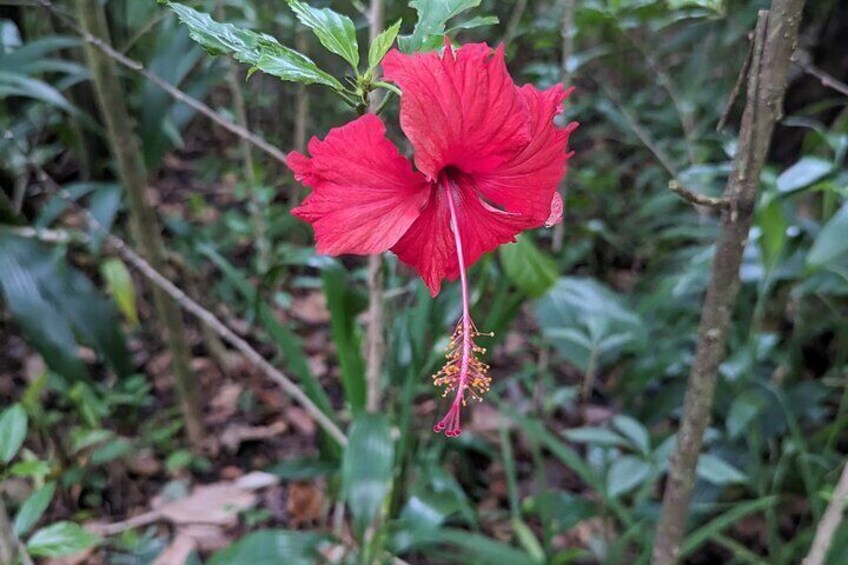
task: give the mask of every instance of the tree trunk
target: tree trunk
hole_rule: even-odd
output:
[[[91,73],[99,109],[106,123],[108,137],[116,162],[119,176],[128,198],[132,234],[143,255],[156,270],[163,271],[166,263],[164,247],[156,216],[145,195],[147,180],[138,140],[135,136],[132,121],[125,103],[126,99],[112,61],[90,42],[85,42],[86,57]],[[189,439],[196,448],[204,437],[204,427],[199,405],[198,384],[189,367],[189,358],[185,343],[185,333],[180,311],[176,304],[158,288],[153,288],[153,294],[156,312],[164,331],[164,338],[170,353],[176,388]],[[83,32],[100,39],[108,45],[109,37],[105,14],[99,0],[76,0],[77,13]]]
[[[760,12],[754,36],[754,46],[748,80],[747,98],[740,131],[738,148],[725,192],[729,206],[723,213],[720,233],[711,270],[711,278],[703,305],[697,347],[689,377],[684,405],[684,412],[670,466],[660,519],[658,524],[652,562],[656,565],[673,565],[679,560],[693,488],[695,473],[704,433],[710,419],[719,365],[724,356],[732,314],[740,286],[739,268],[753,218],[760,178],[775,124],[781,117],[789,60],[795,47],[804,0],[773,0],[771,10]]]

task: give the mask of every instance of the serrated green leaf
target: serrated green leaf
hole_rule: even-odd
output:
[[[100,265],[100,271],[106,284],[107,288],[117,307],[126,320],[135,328],[139,325],[135,286],[129,271],[123,261],[117,258],[109,258]]]
[[[214,21],[209,15],[170,1],[169,6],[189,29],[191,37],[212,54],[231,54],[239,61],[252,65],[252,71],[259,70],[285,80],[307,84],[322,84],[339,91],[344,90],[343,85],[332,76],[318,68],[314,62],[304,55],[282,45],[274,38],[268,35],[239,28],[230,24],[225,24]]]
[[[342,463],[342,491],[354,520],[356,534],[360,540],[367,529],[379,512],[391,487],[393,474],[394,446],[387,418],[382,415],[363,413],[354,420],[350,429]]]
[[[418,21],[411,35],[399,37],[398,42],[401,51],[408,53],[416,52],[425,49],[431,49],[441,44],[442,38],[446,32],[447,22],[452,18],[470,9],[480,5],[481,0],[413,0],[408,4],[418,12]],[[483,20],[475,18],[477,25],[488,25],[492,20]]]
[[[399,19],[396,23],[385,30],[374,39],[369,48],[369,68],[372,69],[378,66],[389,50],[394,42],[399,32],[402,21]]]
[[[100,537],[87,531],[75,523],[64,521],[50,525],[35,532],[26,544],[27,550],[31,555],[39,557],[61,557],[75,554],[96,545],[101,541]]]
[[[28,417],[23,407],[19,404],[15,404],[5,410],[0,415],[0,459],[4,464],[8,464],[15,456],[26,438],[28,426]]]
[[[28,497],[21,506],[16,515],[13,524],[13,529],[16,535],[21,536],[25,535],[38,521],[49,506],[55,492],[56,487],[56,483],[47,483]]]
[[[314,8],[304,2],[297,0],[286,0],[300,22],[305,26],[311,29],[324,47],[345,59],[355,70],[359,65],[359,52],[354,23],[351,19],[328,8]]]
[[[512,283],[527,295],[535,298],[543,295],[555,284],[558,276],[558,271],[555,261],[548,255],[537,247],[528,234],[520,234],[514,244],[504,245],[499,250],[505,273]]]

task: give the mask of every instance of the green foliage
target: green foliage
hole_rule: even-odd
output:
[[[28,540],[26,546],[28,552],[33,556],[54,558],[72,555],[99,544],[101,540],[98,536],[90,533],[77,524],[70,522],[58,522],[35,532]]]
[[[16,515],[13,524],[13,529],[16,535],[20,537],[28,533],[33,526],[37,523],[48,507],[54,495],[56,488],[56,483],[48,483],[30,495],[21,506]]]
[[[226,565],[238,563],[249,563],[259,565],[273,565],[283,562],[295,565],[308,565],[316,562],[320,557],[318,547],[325,537],[312,533],[295,531],[273,530],[265,530],[251,533],[227,548],[217,552],[208,560],[208,565]]]
[[[399,19],[396,23],[391,26],[378,35],[371,44],[369,48],[369,54],[368,59],[369,69],[374,69],[382,60],[391,48],[395,41],[398,35],[402,21]]]
[[[499,251],[505,274],[518,289],[531,297],[540,297],[554,285],[558,276],[558,268],[554,260],[534,244],[532,238],[523,234],[516,238],[515,244],[502,246]]]
[[[481,0],[414,0],[408,3],[418,12],[418,20],[412,34],[398,38],[398,46],[403,52],[411,53],[423,50],[432,50],[438,48],[443,42],[443,37],[449,30],[445,30],[449,20],[480,5]],[[458,26],[453,29],[466,29],[497,24],[498,20],[494,17],[477,17]]]
[[[356,418],[349,431],[347,446],[344,453],[341,470],[343,495],[353,516],[357,538],[363,540],[367,529],[377,517],[391,488],[393,475],[394,450],[388,421],[384,416],[367,414],[362,414]]]
[[[324,47],[345,59],[355,70],[358,66],[360,57],[355,25],[351,19],[328,8],[318,9],[298,0],[285,0],[302,24],[311,29]]]
[[[169,7],[176,13],[184,25],[188,27],[191,37],[213,55],[230,54],[240,61],[251,65],[252,71],[259,70],[287,81],[300,82],[306,84],[321,84],[341,92],[344,88],[340,82],[330,75],[318,68],[314,62],[304,55],[282,45],[271,36],[239,28],[233,25],[215,22],[210,16],[180,4],[168,3]]]
[[[0,413],[0,459],[4,464],[8,464],[15,456],[22,445],[26,437],[28,425],[28,419],[24,408],[19,404],[15,404]]]

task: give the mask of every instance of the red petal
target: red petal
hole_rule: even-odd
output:
[[[392,249],[403,262],[413,267],[421,276],[433,296],[439,293],[443,279],[456,280],[459,276],[458,260],[454,238],[450,226],[450,213],[444,186],[438,185],[433,188],[429,201],[420,216]],[[486,204],[478,196],[468,176],[457,176],[453,193],[466,267],[470,268],[483,254],[493,250],[502,244],[515,241],[515,236],[530,226],[526,218],[501,211]]]
[[[418,217],[428,199],[429,187],[423,176],[413,170],[411,164],[385,136],[385,128],[381,120],[373,115],[365,115],[342,127],[330,130],[324,141],[313,138],[308,145],[311,158],[298,153],[290,153],[287,161],[297,180],[314,189],[303,203],[292,211],[294,215],[314,225],[318,253],[330,255],[350,254],[373,254],[385,251],[395,244]]]
[[[570,156],[566,151],[570,133],[578,126],[575,122],[562,129],[553,124],[554,117],[563,111],[562,103],[569,93],[560,84],[541,92],[530,84],[518,89],[528,109],[530,118],[529,123],[532,137],[529,143],[513,155],[511,159],[492,171],[475,175],[474,182],[485,198],[506,210],[530,217],[537,227],[549,220],[556,224],[561,218],[562,201],[556,202],[557,189],[566,171],[567,160]],[[557,203],[560,207],[559,219],[555,215]]]
[[[507,71],[502,48],[493,51],[487,44],[467,44],[455,52],[446,46],[443,57],[435,52],[408,55],[392,50],[383,61],[384,76],[399,85],[403,91],[400,106],[400,121],[403,130],[414,146],[416,167],[434,182],[443,168],[452,166],[467,173],[488,171],[503,163],[530,140],[527,111],[523,99]]]

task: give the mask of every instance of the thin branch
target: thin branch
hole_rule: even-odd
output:
[[[378,254],[368,257],[368,268],[367,283],[369,298],[367,334],[366,345],[367,349],[366,366],[366,409],[372,413],[376,412],[380,409],[382,365],[384,349],[383,326],[383,279],[382,274],[383,264],[382,255]],[[372,43],[381,32],[384,24],[384,9],[383,0],[371,0],[369,28],[369,37]],[[381,101],[377,91],[372,91],[369,97],[369,111],[376,112],[381,106]]]
[[[711,197],[693,192],[683,186],[676,180],[669,181],[669,189],[683,199],[695,205],[718,209],[724,209],[729,207],[730,201],[725,197]]]
[[[721,228],[712,263],[710,280],[702,308],[697,345],[688,380],[682,419],[670,460],[661,513],[657,528],[652,561],[653,565],[673,565],[679,562],[695,480],[695,473],[703,443],[703,436],[712,413],[719,366],[726,354],[727,339],[740,286],[739,273],[743,254],[753,221],[761,175],[776,122],[781,118],[790,56],[795,46],[804,0],[772,0],[771,11],[760,11],[755,32],[755,45],[750,68],[745,109],[742,118],[738,147],[724,194],[730,204],[723,210]]]
[[[563,12],[560,31],[562,51],[560,60],[562,83],[566,90],[572,85],[572,76],[569,68],[570,60],[574,52],[575,32],[574,20],[576,0],[561,0]],[[555,225],[553,229],[551,246],[554,253],[560,252],[563,246],[565,233],[565,222],[561,221]],[[564,197],[568,188],[568,178],[566,174],[558,188],[559,193]]]
[[[309,398],[290,378],[273,366],[245,340],[238,335],[211,312],[190,297],[166,277],[155,269],[120,238],[110,233],[85,209],[70,200],[70,203],[82,212],[92,229],[104,234],[104,241],[110,247],[154,285],[163,291],[186,311],[192,314],[216,333],[226,342],[239,351],[269,378],[276,383],[290,396],[339,444],[343,446],[347,444],[347,438],[338,426],[319,408]],[[87,238],[60,232],[27,228],[11,228],[17,233],[50,242],[67,242]],[[40,166],[38,170],[39,179],[67,200],[70,195]]]
[[[791,62],[808,74],[818,79],[822,85],[838,92],[848,97],[848,84],[842,82],[814,65],[810,60],[810,55],[798,49],[792,56]]]
[[[637,50],[645,61],[648,67],[655,75],[658,83],[666,92],[677,114],[684,136],[689,161],[695,163],[697,159],[695,148],[695,125],[690,112],[686,111],[685,107],[673,81],[668,73],[653,56],[649,48],[633,35],[628,33],[626,29],[619,27],[621,32]]]
[[[676,179],[679,175],[679,171],[668,156],[665,153],[654,141],[648,132],[625,106],[614,92],[602,83],[599,83],[604,92],[616,106],[630,126],[633,131],[646,148],[654,155],[657,160],[666,170],[672,178]]]
[[[842,473],[823,516],[817,527],[813,543],[807,556],[803,561],[803,565],[820,565],[824,564],[835,534],[843,519],[843,515],[848,499],[848,462],[843,467]]]
[[[505,49],[515,37],[523,15],[527,7],[528,1],[526,0],[517,0],[509,19],[506,28],[504,35],[501,40],[501,42],[504,46]]]
[[[51,11],[62,23],[75,32],[85,41],[100,50],[103,54],[124,67],[140,74],[163,90],[175,99],[189,106],[233,134],[248,141],[282,164],[286,164],[286,157],[285,153],[250,131],[222,117],[209,106],[175,87],[154,73],[145,68],[143,64],[122,54],[98,38],[84,31],[69,17],[56,8],[50,0],[39,0],[41,6]]]
[[[724,128],[734,104],[739,95],[748,73],[753,55],[754,47],[754,41],[753,32],[749,36],[749,48],[742,66],[739,73],[735,84],[726,102],[722,114],[716,127],[716,131],[719,132]]]

